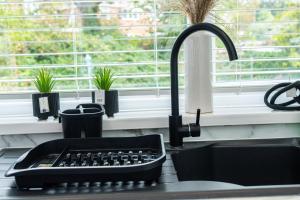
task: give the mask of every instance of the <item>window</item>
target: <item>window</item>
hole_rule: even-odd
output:
[[[99,67],[109,67],[113,69],[117,78],[114,87],[123,90],[153,90],[157,92],[161,89],[169,87],[169,56],[174,39],[186,25],[186,19],[178,13],[164,11],[160,9],[161,5],[154,0],[50,0],[5,0],[0,3],[0,93],[10,93],[31,92],[35,90],[32,81],[39,67],[46,67],[53,73],[58,82],[55,89],[59,91],[87,91],[94,88],[92,80],[93,72]]]
[[[156,93],[163,89],[169,89],[169,62],[171,47],[177,35],[187,26],[186,19],[179,13],[163,10],[160,0],[29,0],[5,0],[0,2],[0,93],[17,93],[24,92],[29,93],[35,90],[32,81],[38,68],[45,67],[52,71],[58,81],[55,89],[59,91],[88,91],[93,89],[92,77],[94,70],[100,67],[112,67],[117,77],[114,87],[121,90],[130,91],[152,90]],[[299,79],[300,75],[300,0],[220,0],[218,6],[214,11],[216,24],[220,25],[230,34],[236,45],[240,60],[232,63],[228,62],[227,54],[219,39],[215,43],[213,62],[215,69],[213,74],[215,86],[242,86],[251,84],[262,85],[275,80],[281,81]],[[180,83],[183,87],[183,67],[181,61],[180,70]]]
[[[233,86],[264,85],[272,82],[279,82],[300,79],[300,0],[222,0],[222,3],[215,9],[216,21],[230,34],[236,45],[239,56],[239,61],[231,63],[227,61],[228,57],[225,50],[218,40],[216,46],[213,50],[216,56],[215,63],[216,69],[214,74],[215,86]]]

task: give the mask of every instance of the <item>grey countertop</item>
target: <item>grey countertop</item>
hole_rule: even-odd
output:
[[[166,161],[163,166],[162,175],[158,183],[152,183],[152,185],[146,185],[142,182],[134,184],[135,183],[107,183],[103,184],[97,183],[90,183],[65,185],[61,185],[56,187],[39,190],[20,191],[17,189],[13,178],[9,177],[4,177],[4,173],[17,158],[28,149],[18,148],[9,148],[0,150],[0,199],[70,199],[139,199],[139,200],[146,199],[195,199],[222,198],[239,197],[238,200],[242,197],[251,197],[255,196],[255,199],[269,199],[263,196],[270,196],[277,195],[276,199],[300,199],[300,185],[290,186],[248,187],[225,183],[218,182],[202,181],[179,182],[177,179],[174,167],[170,158],[170,154],[168,153]],[[282,195],[290,195],[288,197]]]

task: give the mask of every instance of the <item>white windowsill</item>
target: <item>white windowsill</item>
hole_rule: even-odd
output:
[[[250,93],[241,95],[233,94],[218,94],[214,96],[214,104],[215,106],[214,113],[204,114],[201,115],[201,126],[205,127],[208,126],[243,125],[267,124],[288,123],[300,123],[300,112],[289,112],[273,111],[265,106],[262,101],[263,93]],[[138,129],[159,128],[168,128],[168,117],[170,113],[169,109],[161,110],[163,109],[155,111],[145,111],[123,112],[116,114],[115,118],[108,119],[104,116],[103,129],[106,130]],[[0,135],[17,134],[44,133],[56,133],[62,131],[61,126],[58,121],[51,118],[46,121],[39,121],[30,115],[24,116],[0,117]],[[183,114],[184,120],[183,118],[184,123],[189,122],[195,122],[195,114]],[[154,99],[147,99],[153,103]],[[141,102],[148,101],[142,98]],[[169,101],[168,97],[165,101]]]

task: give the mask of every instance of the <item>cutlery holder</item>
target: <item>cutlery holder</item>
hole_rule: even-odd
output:
[[[60,115],[60,120],[61,120],[64,138],[81,138],[81,134],[83,131],[84,135],[86,138],[95,137],[102,137],[102,125],[104,110],[99,104],[79,104],[76,109],[71,109],[63,111]]]

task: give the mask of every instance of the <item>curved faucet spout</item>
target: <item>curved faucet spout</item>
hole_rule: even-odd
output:
[[[198,31],[207,31],[213,33],[221,39],[225,46],[227,50],[230,60],[237,60],[238,56],[234,45],[232,41],[228,35],[221,29],[215,25],[208,23],[199,23],[201,24],[196,24],[189,27],[180,34],[176,40],[172,49],[171,58],[171,70],[170,68],[171,76],[171,98],[172,114],[169,119],[170,137],[170,142],[172,146],[182,146],[182,139],[183,137],[179,130],[182,126],[182,118],[179,114],[179,99],[178,76],[178,57],[180,49],[183,43],[188,36]],[[189,129],[190,131],[190,126]]]

